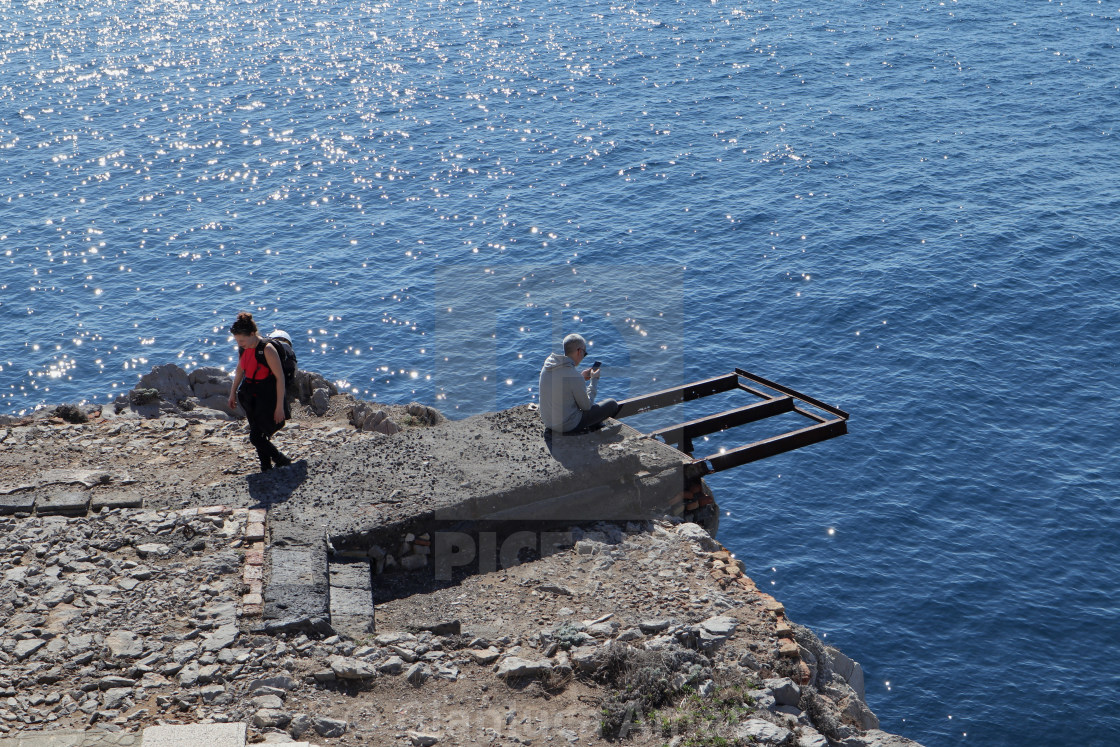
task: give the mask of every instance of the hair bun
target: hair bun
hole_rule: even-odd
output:
[[[239,312],[236,321],[230,326],[230,333],[236,335],[249,335],[256,334],[258,330],[251,313],[247,312]]]

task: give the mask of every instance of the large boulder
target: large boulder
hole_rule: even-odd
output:
[[[407,407],[408,414],[414,418],[419,424],[428,426],[437,424],[444,419],[441,413],[436,409],[417,402],[412,402]]]
[[[752,744],[769,745],[784,745],[791,735],[790,731],[765,720],[757,718],[751,718],[741,723],[736,733],[737,737]]]
[[[334,384],[318,373],[298,369],[294,378],[294,394],[299,401],[304,404],[310,404],[313,394],[319,390],[325,390],[327,397],[337,395],[338,391]]]
[[[228,397],[232,381],[231,375],[220,368],[214,367],[200,367],[190,372],[188,379],[193,396],[206,403],[206,407],[214,407],[208,403],[210,398],[221,398],[224,402]]]
[[[677,533],[681,536],[689,539],[697,543],[701,550],[708,552],[715,552],[722,549],[722,545],[718,542],[703,528],[697,524],[689,522],[684,522],[676,528]]]
[[[158,391],[161,398],[173,402],[190,397],[194,395],[189,377],[185,370],[175,364],[165,364],[161,366],[154,366],[150,372],[141,376],[135,388],[140,389],[154,389]]]

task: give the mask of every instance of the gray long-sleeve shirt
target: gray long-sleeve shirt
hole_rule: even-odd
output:
[[[583,412],[591,408],[596,397],[598,378],[594,377],[587,381],[583,379],[572,359],[562,354],[551,353],[545,361],[540,374],[539,387],[540,402],[539,407],[540,415],[545,427],[562,432],[570,431],[578,426]]]

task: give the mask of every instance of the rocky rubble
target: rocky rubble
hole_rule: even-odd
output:
[[[134,732],[157,723],[242,722],[256,741],[312,740],[321,744],[484,745],[599,743],[616,739],[632,745],[751,744],[809,747],[901,747],[915,743],[882,732],[865,702],[860,666],[785,618],[783,607],[744,576],[744,564],[697,526],[670,516],[661,521],[570,526],[570,542],[554,555],[382,600],[376,608],[376,631],[347,637],[329,629],[268,635],[246,601],[264,579],[245,572],[261,559],[257,543],[267,533],[245,506],[217,508],[199,504],[200,487],[256,470],[243,425],[209,413],[207,387],[222,388],[218,374],[182,379],[165,369],[169,382],[149,379],[157,399],[82,418],[55,410],[0,424],[0,589],[0,736],[66,728]],[[391,445],[388,422],[403,430],[438,422],[439,413],[421,405],[373,407],[343,395],[329,395],[321,415],[302,403],[277,439],[281,449],[303,459],[360,440]],[[397,567],[372,582],[385,588],[425,565],[431,536],[405,533],[381,550]],[[87,494],[88,515],[41,515],[39,499],[55,492]],[[129,507],[124,495],[141,496],[143,508]],[[370,552],[373,574],[385,570]],[[683,496],[685,509],[704,495]]]
[[[815,663],[808,682],[798,684],[799,673],[781,653],[779,623],[762,598],[736,584],[723,589],[711,574],[712,556],[670,522],[573,528],[574,545],[567,551],[492,574],[469,577],[457,586],[382,604],[378,633],[359,637],[258,634],[239,614],[246,512],[215,513],[108,510],[92,517],[0,518],[4,552],[0,559],[0,733],[57,727],[135,730],[154,723],[244,721],[257,738],[314,739],[329,743],[523,744],[559,738],[598,742],[609,736],[637,745],[675,743],[694,735],[685,716],[691,692],[704,703],[722,703],[739,687],[741,716],[725,737],[755,744],[898,747],[909,742],[863,729],[868,711],[850,708],[858,666],[799,630]],[[645,704],[634,693],[635,671],[656,684],[662,699]],[[590,697],[603,704],[590,715],[584,703]]]

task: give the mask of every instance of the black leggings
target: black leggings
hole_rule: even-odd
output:
[[[238,400],[247,417],[250,429],[249,440],[256,449],[260,462],[262,471],[267,471],[274,466],[283,466],[290,463],[289,459],[283,455],[271,441],[271,436],[282,427],[283,423],[277,424],[274,420],[276,402],[275,377],[270,377],[262,381],[243,381],[238,391]]]
[[[255,447],[261,464],[262,471],[267,471],[275,465],[282,466],[289,461],[270,440],[271,435],[251,425],[249,436],[250,443]]]

